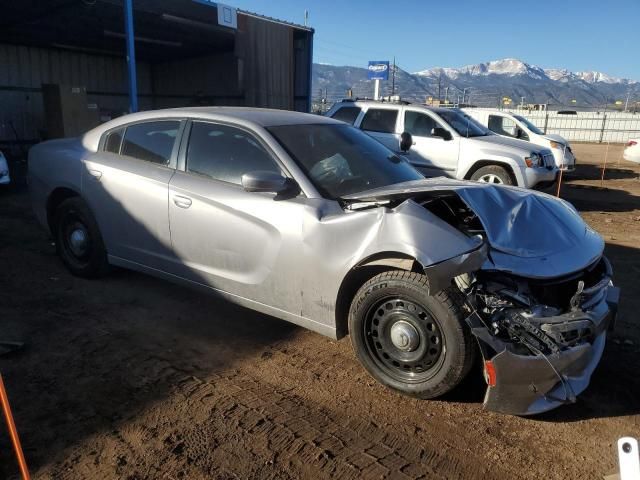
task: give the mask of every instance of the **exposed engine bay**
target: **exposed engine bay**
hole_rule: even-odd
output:
[[[456,284],[465,295],[469,304],[480,316],[491,334],[501,341],[510,343],[514,351],[519,354],[545,355],[558,353],[567,348],[586,342],[591,343],[602,330],[602,326],[594,324],[593,320],[583,313],[591,305],[601,301],[611,281],[611,268],[607,259],[603,256],[597,263],[579,274],[552,282],[533,281],[500,273],[481,271],[456,277]]]
[[[611,282],[612,268],[605,256],[580,272],[560,278],[539,280],[526,278],[497,271],[483,270],[463,274],[455,277],[455,283],[466,298],[470,308],[479,314],[492,336],[504,342],[509,342],[516,353],[537,355],[558,353],[563,349],[585,342],[591,342],[602,329],[580,313],[601,300]],[[440,218],[469,236],[481,235],[486,240],[486,233],[478,216],[456,195],[451,194],[432,197],[422,201],[422,205]]]
[[[600,344],[599,352],[592,356],[583,376],[588,377],[598,361],[604,344],[605,330],[613,328],[619,293],[612,283],[612,268],[606,257],[602,256],[581,271],[551,279],[533,279],[485,268],[455,276],[455,284],[464,295],[470,315],[467,320],[477,338],[485,363],[485,378],[489,386],[485,402],[490,408],[508,413],[537,413],[557,404],[575,401],[577,393],[586,387],[584,378],[571,382],[561,357],[573,358],[576,351],[594,351],[591,347]],[[488,239],[480,218],[456,195],[443,195],[423,200],[422,205],[436,215],[468,236],[479,236]],[[530,379],[525,377],[519,393],[512,390],[518,387],[514,374],[506,389],[509,395],[495,390],[504,375],[499,375],[499,370],[518,371],[518,359],[524,358],[540,361],[534,369],[535,362],[524,363],[523,373],[533,373]],[[540,397],[545,402],[532,402],[531,395]],[[509,361],[499,358],[501,353],[509,353]],[[605,314],[598,313],[604,304],[608,308]],[[548,371],[536,378],[537,369]]]

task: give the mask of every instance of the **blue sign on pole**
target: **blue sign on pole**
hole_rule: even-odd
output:
[[[389,76],[389,61],[369,61],[368,66],[368,80],[388,80]]]

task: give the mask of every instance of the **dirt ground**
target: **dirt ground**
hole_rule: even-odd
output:
[[[32,217],[25,188],[19,185],[0,193],[0,339],[25,341],[24,351],[0,358],[0,365],[33,478],[89,479],[382,478],[598,478],[616,471],[615,441],[622,435],[640,436],[640,347],[638,278],[640,274],[640,168],[621,160],[622,146],[610,147],[604,189],[600,187],[600,169],[607,146],[574,145],[580,165],[562,187],[562,196],[575,204],[589,224],[603,234],[622,294],[618,324],[588,390],[573,404],[531,419],[496,414],[482,410],[483,385],[479,371],[446,399],[424,402],[397,395],[373,381],[357,363],[347,338],[338,342],[212,297],[133,272],[117,271],[106,279],[91,281],[71,277],[54,254],[54,247]],[[4,425],[0,421],[0,478],[17,478],[17,470]]]

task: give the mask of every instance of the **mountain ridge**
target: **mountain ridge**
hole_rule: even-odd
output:
[[[588,83],[603,83],[633,85],[639,83],[635,80],[611,76],[605,73],[597,71],[581,71],[573,72],[567,69],[549,68],[542,68],[532,64],[527,63],[515,58],[506,58],[477,64],[467,65],[459,68],[445,67],[435,67],[415,72],[412,74],[423,76],[432,76],[433,74],[442,72],[450,78],[464,74],[478,75],[499,74],[512,76],[521,75],[527,75],[538,79],[544,76],[556,80],[567,77],[571,77],[580,79]]]
[[[506,58],[456,68],[446,67],[435,67],[411,73],[397,67],[394,92],[409,100],[424,102],[427,97],[434,97],[455,102],[465,97],[465,102],[485,106],[498,106],[504,97],[512,98],[514,103],[542,103],[591,107],[599,107],[620,101],[625,103],[628,95],[631,105],[640,98],[640,81],[620,78],[596,71],[573,72],[564,68],[544,68],[513,58]],[[354,96],[369,97],[373,96],[373,84],[367,78],[367,69],[362,67],[313,64],[313,96],[326,96],[329,102],[342,98],[351,90]],[[384,96],[391,93],[391,80],[382,83],[381,91]]]

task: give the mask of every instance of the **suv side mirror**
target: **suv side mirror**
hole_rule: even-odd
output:
[[[254,171],[243,174],[241,178],[241,184],[245,191],[250,192],[265,192],[278,194],[283,193],[292,189],[295,183],[294,181],[278,173],[271,171]]]
[[[432,136],[435,137],[439,137],[446,141],[448,141],[452,140],[452,136],[450,132],[444,128],[440,127],[435,127],[432,132]]]
[[[412,135],[408,132],[407,133],[406,131],[401,134],[400,139],[399,145],[401,152],[405,152],[409,151],[413,143]]]

